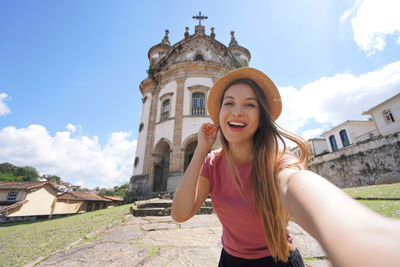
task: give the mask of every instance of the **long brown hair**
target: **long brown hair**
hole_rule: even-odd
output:
[[[307,143],[300,136],[285,130],[277,125],[271,118],[266,98],[262,90],[253,80],[241,79],[233,82],[226,88],[223,94],[234,84],[243,83],[248,84],[254,91],[258,100],[260,112],[260,118],[259,127],[253,135],[253,147],[254,155],[252,175],[253,197],[255,205],[255,209],[263,224],[265,237],[269,250],[275,261],[282,261],[287,262],[290,254],[290,250],[294,250],[294,246],[288,242],[286,236],[287,216],[280,199],[276,176],[279,170],[283,166],[278,166],[281,159],[286,153],[286,145],[284,137],[296,143],[299,147],[301,152],[298,161],[284,167],[295,167],[301,165],[305,167],[307,166],[309,151]],[[222,146],[222,150],[227,158],[228,166],[233,179],[234,185],[244,198],[246,193],[243,188],[243,184],[238,171],[233,162],[229,149],[229,143],[221,131],[220,135]],[[283,144],[283,148],[280,152],[279,141]]]

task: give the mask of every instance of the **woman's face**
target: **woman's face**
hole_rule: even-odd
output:
[[[253,142],[253,136],[259,125],[260,110],[256,95],[252,88],[247,83],[238,83],[228,88],[224,94],[219,116],[220,128],[229,143],[234,143]]]

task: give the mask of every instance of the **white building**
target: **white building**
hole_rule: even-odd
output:
[[[368,110],[363,113],[363,115],[371,115],[377,129],[379,135],[386,136],[400,131],[400,93],[383,102]]]
[[[323,154],[328,153],[329,151],[325,138],[312,138],[307,141],[310,151],[310,158]],[[289,150],[293,153],[298,157],[300,156],[300,150],[298,146],[297,146]]]
[[[374,137],[378,135],[378,132],[373,121],[356,121],[348,120],[341,124],[336,126],[322,134],[326,141],[330,153],[345,147],[353,145],[359,142],[367,140]]]

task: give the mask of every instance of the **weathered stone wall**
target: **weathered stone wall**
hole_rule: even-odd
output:
[[[383,137],[382,136],[372,140],[366,141],[344,149],[331,153],[316,157],[309,162],[309,169],[328,179],[330,181],[341,188],[370,185],[396,182],[400,182],[400,139],[399,132],[389,136]]]

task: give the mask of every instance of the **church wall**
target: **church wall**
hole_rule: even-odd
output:
[[[187,116],[192,114],[190,110],[191,106],[191,91],[186,88],[196,85],[200,85],[205,86],[211,88],[213,84],[213,82],[211,78],[203,77],[190,77],[192,78],[188,78],[185,80],[184,89],[185,87],[184,94],[183,114],[183,116]],[[208,91],[207,94],[208,96]]]
[[[182,143],[188,137],[194,134],[198,133],[199,130],[201,125],[206,122],[211,122],[210,118],[208,117],[185,117],[183,118],[182,137]]]
[[[170,141],[170,143],[173,143],[174,125],[174,120],[172,119],[170,119],[156,125],[155,130],[155,135],[153,147],[154,148],[162,137]]]
[[[171,81],[163,87],[161,89],[159,93],[158,106],[159,107],[157,113],[157,122],[159,122],[161,117],[161,115],[162,101],[163,101],[168,98],[170,99],[170,113],[169,117],[171,118],[175,117],[176,97],[176,93],[177,85],[176,81]],[[172,93],[172,95],[171,96],[167,96],[167,95]]]
[[[135,158],[139,156],[139,161],[138,165],[134,168],[133,175],[142,174],[143,172],[143,168],[145,152],[146,144],[146,138],[148,131],[149,124],[150,108],[152,97],[151,93],[149,93],[144,96],[146,100],[143,104],[142,109],[140,123],[143,123],[143,129],[139,132],[138,136],[138,140],[136,149]]]

